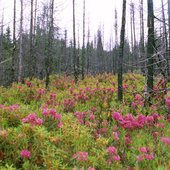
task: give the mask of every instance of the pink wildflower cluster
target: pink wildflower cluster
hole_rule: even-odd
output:
[[[58,96],[54,93],[52,93],[48,96],[50,97],[47,97],[46,103],[47,105],[56,106],[57,105],[56,100],[56,96]]]
[[[142,148],[138,148],[138,150],[140,153],[137,157],[137,161],[140,162],[146,160],[153,160],[154,158],[154,154],[152,153],[150,153],[150,149],[145,147],[140,147]]]
[[[51,117],[57,120],[60,120],[62,117],[62,115],[58,113],[57,113],[55,109],[43,109],[43,113],[42,114],[47,117]]]
[[[37,91],[37,92],[39,95],[43,95],[45,92],[45,90],[41,88],[40,87]]]
[[[167,97],[165,101],[165,104],[168,109],[170,108],[170,97]]]
[[[72,98],[68,98],[66,99],[65,99],[63,104],[64,106],[64,111],[67,112],[73,112],[74,108],[75,108],[75,104],[74,100],[70,99]]]
[[[168,116],[168,121],[170,124],[170,113]]]
[[[120,161],[120,157],[117,153],[117,151],[115,147],[113,146],[111,146],[106,149],[108,154],[109,154],[109,156],[107,162],[110,164],[114,162],[115,161]]]
[[[142,97],[138,94],[136,94],[135,98],[135,102],[134,100],[131,105],[133,106],[131,107],[135,107],[142,106],[143,108],[144,104],[144,101]]]
[[[28,81],[25,82],[25,83],[28,87],[32,87],[32,83]]]
[[[56,99],[56,95],[57,94],[53,93],[51,94],[50,95],[50,99],[55,100]]]
[[[20,152],[20,156],[23,158],[27,158],[27,159],[31,157],[31,154],[29,150],[23,150]]]
[[[36,114],[34,113],[32,114],[30,114],[26,117],[22,119],[22,122],[31,124],[32,126],[37,125],[42,125],[43,121],[41,118],[37,118]]]
[[[79,151],[73,155],[73,158],[77,160],[79,162],[83,161],[87,161],[88,159],[88,152],[85,152]]]
[[[119,125],[126,129],[132,129],[130,130],[134,129],[141,128],[145,125],[149,126],[154,125],[156,126],[155,121],[156,123],[159,117],[158,113],[157,115],[156,113],[150,116],[145,116],[141,114],[140,114],[135,117],[131,114],[128,114],[123,117],[119,112],[115,112],[112,114],[112,118],[119,123]]]
[[[88,166],[88,170],[97,170],[95,168],[89,167]]]
[[[95,120],[95,115],[91,112],[80,112],[78,111],[73,114],[75,115],[77,119],[80,124],[85,124],[87,126],[91,123],[89,122]]]
[[[8,107],[9,112],[10,111],[13,111],[18,109],[19,107],[19,105],[17,104],[15,104]]]
[[[170,138],[166,137],[162,137],[161,140],[162,143],[170,145]]]
[[[63,123],[61,121],[62,116],[59,112],[58,114],[55,109],[48,109],[44,108],[43,111],[43,113],[42,114],[46,117],[54,119],[57,123],[57,127],[59,127],[59,128],[63,126]]]
[[[86,93],[86,89],[84,90],[85,89],[80,89],[78,93],[74,92],[72,92],[75,100],[81,103],[85,103],[89,98],[87,94]]]

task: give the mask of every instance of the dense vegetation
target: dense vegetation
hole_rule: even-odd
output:
[[[0,92],[0,169],[5,170],[26,169],[36,169],[48,170],[65,169],[103,170],[120,169],[157,169],[161,170],[170,168],[170,118],[167,113],[170,106],[169,93],[164,100],[162,92],[157,93],[152,97],[151,106],[145,106],[145,97],[143,94],[145,78],[140,75],[128,74],[124,75],[123,90],[124,88],[124,99],[122,104],[117,101],[117,87],[116,76],[104,74],[93,77],[89,76],[75,84],[71,77],[52,75],[48,91],[45,88],[45,84],[44,80],[32,79],[34,80],[25,80],[23,84],[14,82],[10,88],[1,87]],[[155,89],[158,88],[159,82],[155,81]]]

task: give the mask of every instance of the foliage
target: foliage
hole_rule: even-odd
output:
[[[90,170],[99,169],[168,169],[170,168],[170,137],[169,133],[170,125],[170,116],[165,117],[170,107],[170,97],[168,93],[163,99],[160,95],[155,95],[152,100],[152,106],[148,106],[144,107],[144,97],[142,93],[144,89],[144,78],[140,75],[125,74],[123,85],[124,95],[124,99],[122,103],[117,102],[117,86],[116,77],[110,74],[102,74],[95,77],[88,76],[82,81],[80,81],[75,84],[71,77],[54,75],[50,77],[51,81],[48,92],[44,85],[44,80],[33,79],[33,80],[26,79],[23,83],[14,84],[9,88],[0,87],[0,169],[8,170],[23,169],[80,169]]]

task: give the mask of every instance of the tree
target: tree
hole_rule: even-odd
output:
[[[50,20],[49,27],[48,40],[47,51],[47,55],[45,59],[46,76],[46,82],[45,80],[46,88],[47,90],[48,88],[48,86],[50,81],[50,77],[49,77],[51,73],[52,56],[53,55],[52,51],[54,36],[54,0],[50,0]]]
[[[13,15],[13,49],[12,53],[13,51],[12,55],[12,59],[11,74],[11,82],[10,82],[11,84],[14,80],[15,82],[15,70],[16,72],[15,66],[15,62],[16,48],[16,0],[14,0],[14,4]]]
[[[103,53],[103,47],[102,38],[102,34],[100,28],[99,28],[97,32],[97,71],[100,72],[104,72],[104,59],[103,56],[104,58]]]
[[[153,65],[154,63],[153,56],[155,47],[154,30],[154,17],[153,4],[153,0],[147,0],[148,12],[148,24],[147,22],[148,30],[148,37],[147,54],[147,62],[148,60],[147,65],[147,91],[150,95],[153,91],[153,84],[154,78],[153,80],[154,69]],[[150,96],[149,94],[148,102],[149,100],[150,102]]]
[[[75,27],[75,0],[73,0],[73,5],[72,3],[73,7],[73,62],[74,76],[75,83],[77,83],[78,79],[78,75],[77,62],[76,46],[76,42]]]
[[[140,10],[140,40],[139,45],[140,43],[139,51],[140,55],[141,65],[140,64],[141,68],[141,71],[144,72],[145,72],[145,64],[146,66],[145,61],[145,51],[144,36],[144,24],[143,9],[143,0],[140,0],[140,8],[139,6]]]
[[[33,21],[33,8],[34,0],[31,0],[31,5],[30,20],[30,45],[29,54],[30,52],[29,64],[31,67],[29,68],[31,68],[29,72],[29,77],[33,78],[32,77],[34,76],[35,72],[35,60],[33,48],[33,34],[34,30],[33,23],[34,19]]]
[[[123,98],[123,58],[124,52],[123,54],[124,48],[125,32],[126,15],[126,0],[123,0],[122,13],[122,24],[121,28],[120,43],[119,52],[118,67],[118,100],[122,102]]]
[[[118,24],[117,13],[117,9],[115,9],[115,22],[114,26],[115,32],[115,44],[113,56],[113,72],[114,74],[117,73],[117,66],[118,64],[117,59],[117,55],[118,41]]]
[[[18,74],[18,80],[20,83],[23,79],[23,0],[20,0],[21,6],[20,21],[20,33],[19,48],[19,62],[18,67],[19,65]]]
[[[168,25],[169,25],[168,29],[169,27],[168,31],[169,37],[168,36],[169,44],[169,50],[167,51],[169,51],[168,55],[170,56],[170,0],[168,0]],[[169,57],[168,59],[168,64],[169,62]],[[168,70],[168,72],[169,72],[169,71]]]
[[[82,53],[82,71],[81,69],[82,73],[82,81],[84,78],[84,74],[85,60],[85,0],[83,2],[83,40]]]

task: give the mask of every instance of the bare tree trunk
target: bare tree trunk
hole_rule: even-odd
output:
[[[124,48],[125,32],[126,15],[126,0],[123,0],[122,15],[122,25],[121,29],[120,42],[119,57],[118,64],[118,100],[122,102],[123,98],[123,58],[124,52],[123,54]]]
[[[168,47],[169,45],[169,49],[168,52],[169,50],[168,57],[169,55],[168,60],[168,64],[169,64],[170,50],[170,0],[168,0],[168,26],[169,24],[168,30],[169,38],[168,36],[169,42]],[[168,76],[168,81],[170,81],[170,78]],[[170,70],[167,71],[170,72]]]
[[[36,31],[36,26],[37,22],[36,24],[37,14],[37,0],[35,0],[35,4],[34,17],[34,24],[33,35],[35,35]]]
[[[134,58],[134,45],[133,32],[133,17],[132,6],[130,3],[130,8],[131,6],[130,11],[130,18],[131,32],[131,43],[132,57],[132,61],[131,72],[133,72]]]
[[[21,82],[23,79],[23,0],[20,0],[21,6],[20,22],[20,35],[19,50],[19,62],[18,77],[18,82]]]
[[[46,74],[46,78],[45,82],[46,86],[46,89],[48,89],[50,80],[51,69],[52,65],[52,49],[53,45],[54,33],[54,0],[50,0],[50,22],[49,31],[48,40],[47,55],[45,60]]]
[[[82,81],[84,78],[84,73],[85,59],[85,0],[83,2],[83,41],[82,54]]]
[[[140,0],[140,57],[141,61],[143,60],[144,61],[145,59],[145,55],[144,40],[144,25],[143,10],[143,0]],[[144,62],[142,62],[142,64],[140,65],[142,68],[142,70],[140,71],[145,72],[146,63]]]
[[[14,6],[13,13],[13,46],[12,55],[12,59],[11,74],[11,82],[10,83],[14,82],[15,80],[15,70],[16,72],[15,66],[15,62],[16,48],[16,35],[15,37],[16,33],[16,0],[14,0],[14,2],[13,6],[14,4],[13,8]]]
[[[87,42],[87,48],[86,46],[87,50],[86,53],[87,51],[86,55],[87,53],[87,59],[86,64],[87,62],[86,69],[86,73],[89,74],[90,60],[90,55],[89,57],[90,53],[90,29],[88,28]]]
[[[74,76],[75,82],[76,84],[78,80],[78,76],[77,63],[76,64],[77,60],[76,47],[76,42],[75,27],[75,0],[73,0],[73,65],[74,69],[73,67],[74,71]]]
[[[164,10],[165,12],[164,8],[164,4],[163,0],[161,0],[162,6],[162,12],[163,26],[163,38],[165,46],[164,44],[164,46],[166,50],[167,53],[168,51],[168,39],[167,32],[166,23],[165,14]],[[170,76],[170,72],[168,71],[170,71],[169,68],[169,59],[167,58],[169,58],[166,52],[164,55],[166,59],[167,63],[167,76],[169,77]]]
[[[150,97],[153,91],[153,84],[154,78],[153,80],[154,69],[153,65],[154,63],[153,56],[155,47],[154,32],[154,17],[153,4],[153,0],[149,0],[147,1],[148,9],[148,38],[147,55],[147,60],[148,58],[147,67],[147,91],[149,95],[150,93],[148,100],[149,103],[150,101]]]
[[[31,0],[31,6],[30,21],[30,50],[29,48],[30,54],[29,63],[30,71],[28,75],[32,78],[34,76],[35,70],[35,61],[33,51],[33,28],[34,30],[33,25],[33,8],[34,0]]]
[[[114,69],[113,67],[113,73],[116,74],[117,72],[117,68],[118,70],[117,66],[118,64],[117,59],[117,55],[118,41],[118,22],[117,13],[117,9],[115,9],[115,22],[114,26],[115,30],[115,52],[116,52],[114,56],[113,57],[113,65]]]

